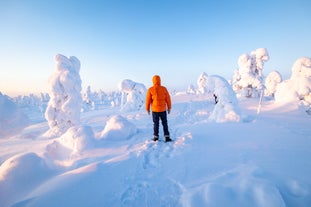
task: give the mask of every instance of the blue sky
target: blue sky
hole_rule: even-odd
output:
[[[274,70],[278,70],[285,78],[289,77],[291,68],[296,59],[303,56],[311,57],[311,0],[277,0],[273,1],[263,0],[259,1],[247,0],[159,0],[155,1],[129,0],[45,0],[0,0],[0,22],[1,34],[0,43],[0,93],[11,95],[35,92],[46,92],[48,87],[47,80],[53,73],[55,69],[54,55],[58,53],[68,56],[76,56],[81,62],[80,75],[85,89],[88,84],[93,90],[103,89],[107,91],[117,90],[118,83],[124,79],[129,79],[150,86],[152,75],[159,74],[162,78],[162,83],[170,89],[186,89],[188,85],[195,84],[200,74],[204,72],[210,75],[215,74],[231,79],[237,66],[237,61],[239,56],[261,47],[266,47],[270,55],[270,59],[265,65],[263,71],[265,75]]]

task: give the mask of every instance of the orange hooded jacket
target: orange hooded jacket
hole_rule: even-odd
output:
[[[168,108],[170,111],[171,107],[171,102],[170,95],[167,90],[166,87],[162,86],[161,85],[161,81],[160,76],[156,75],[154,75],[152,80],[153,82],[153,86],[148,89],[146,97],[146,110],[149,111],[150,111],[150,104],[152,107],[152,111],[155,112],[162,112],[167,110]]]

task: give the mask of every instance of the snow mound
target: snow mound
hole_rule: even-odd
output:
[[[83,151],[83,150],[92,148],[94,145],[94,134],[92,128],[89,126],[76,126],[68,129],[66,133],[60,137],[60,142],[62,145],[67,147],[73,150],[74,153]]]
[[[101,132],[100,139],[116,140],[119,141],[128,139],[137,132],[137,129],[135,125],[123,117],[119,115],[118,115],[111,117],[107,122],[107,123],[103,131]]]
[[[46,157],[56,160],[64,160],[69,158],[73,155],[80,153],[87,149],[93,148],[95,144],[95,140],[93,131],[91,127],[89,126],[76,126],[69,128],[66,133],[56,140],[46,146]]]
[[[14,102],[10,100],[8,96],[2,95],[1,91],[0,94],[0,138],[1,138],[15,134],[19,132],[25,127],[29,124],[29,120],[27,116],[20,110]]]
[[[206,88],[210,91],[217,96],[218,101],[214,108],[214,109],[209,118],[210,121],[221,122],[239,122],[240,120],[240,110],[238,105],[238,101],[236,97],[236,95],[229,84],[225,79],[220,76],[214,75],[207,77],[207,84]]]
[[[266,180],[258,168],[251,166],[243,165],[230,171],[224,173],[199,184],[199,185],[184,191],[181,197],[182,206],[259,206],[286,207],[285,203],[279,190],[274,183],[267,179]]]
[[[32,189],[37,186],[43,181],[51,174],[50,170],[43,159],[34,153],[29,153],[23,154],[16,155],[10,158],[3,163],[0,167],[0,206],[9,206],[10,203],[22,196],[23,196]]]

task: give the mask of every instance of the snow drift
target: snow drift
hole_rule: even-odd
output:
[[[0,167],[0,206],[10,206],[14,200],[26,195],[32,189],[36,187],[40,184],[52,174],[52,172],[46,164],[44,160],[35,153],[27,153],[25,154],[18,154],[10,158],[3,163]]]
[[[113,116],[108,120],[106,125],[104,129],[101,133],[99,139],[114,140],[116,141],[125,140],[129,138],[137,132],[137,129],[135,125],[123,117],[119,115],[114,115],[116,116]]]

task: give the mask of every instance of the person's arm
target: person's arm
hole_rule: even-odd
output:
[[[165,87],[166,93],[166,100],[167,108],[167,112],[170,113],[172,105],[171,104],[171,100],[170,95],[167,89]]]
[[[149,115],[150,113],[150,108],[151,100],[151,96],[150,89],[148,89],[146,96],[146,110]]]

